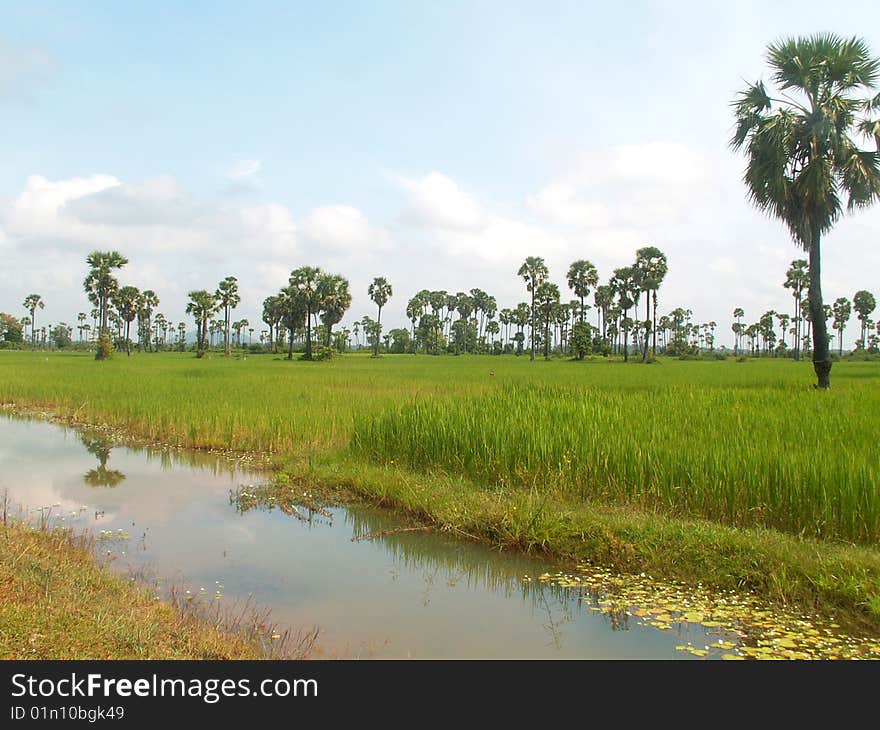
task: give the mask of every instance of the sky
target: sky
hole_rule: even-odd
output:
[[[381,313],[384,327],[406,326],[406,301],[420,289],[486,290],[505,308],[528,298],[517,270],[527,255],[544,257],[567,302],[566,269],[577,258],[594,262],[604,283],[615,268],[633,263],[637,248],[654,244],[667,254],[670,270],[658,295],[661,314],[679,306],[693,310],[696,322],[718,322],[718,343],[732,346],[732,310],[742,306],[750,323],[768,309],[791,313],[794,300],[782,285],[790,261],[805,257],[782,225],[751,207],[742,180],[744,158],[730,150],[731,102],[747,84],[767,76],[765,47],[781,37],[827,31],[860,36],[880,56],[880,6],[873,2],[626,2],[311,2],[6,2],[0,11],[0,310],[24,317],[22,301],[34,291],[46,300],[39,321],[76,323],[76,313],[92,309],[81,289],[90,250],[118,250],[131,261],[118,275],[121,283],[155,290],[168,320],[189,322],[184,313],[188,290],[214,288],[227,275],[237,276],[243,301],[234,314],[259,331],[262,300],[285,285],[292,269],[310,264],[349,278],[354,302],[342,325],[377,314],[366,288],[376,275],[390,280],[394,295]],[[823,291],[827,303],[865,288],[880,295],[880,206],[845,217],[823,241]],[[844,337],[847,346],[859,335],[855,317]]]

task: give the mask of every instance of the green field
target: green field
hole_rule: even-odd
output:
[[[652,365],[556,360],[545,362],[513,357],[341,356],[329,362],[288,362],[272,356],[194,359],[191,354],[135,355],[97,364],[88,355],[0,352],[0,402],[22,408],[43,407],[80,422],[110,424],[134,436],[165,444],[275,454],[280,475],[338,485],[458,531],[506,545],[610,561],[625,569],[664,568],[667,574],[757,590],[782,599],[836,607],[880,622],[880,494],[880,451],[876,448],[880,392],[880,362],[835,363],[830,392],[814,391],[811,363],[786,360],[662,361]]]

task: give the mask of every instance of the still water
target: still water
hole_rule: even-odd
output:
[[[230,490],[262,481],[262,477],[224,458],[172,451],[111,447],[103,440],[44,422],[0,418],[0,495],[6,490],[12,503],[30,511],[51,508],[52,519],[75,527],[126,534],[127,538],[97,544],[114,555],[109,564],[118,571],[139,570],[170,584],[212,596],[221,589],[223,601],[240,606],[251,593],[258,605],[271,609],[271,620],[283,627],[319,627],[320,656],[350,658],[693,658],[674,649],[685,641],[698,645],[714,640],[702,626],[689,624],[667,631],[609,618],[572,591],[522,578],[556,570],[554,565],[429,532],[406,532],[372,535],[400,526],[389,513],[357,507],[338,507],[309,519],[297,519],[276,509],[239,512],[230,502]]]

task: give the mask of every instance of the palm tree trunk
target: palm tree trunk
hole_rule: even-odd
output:
[[[535,290],[536,284],[534,278],[532,281],[531,304],[531,344],[530,361],[535,361]]]
[[[374,342],[374,356],[378,357],[379,344],[379,340],[381,333],[381,306],[379,306],[377,316],[377,330]]]
[[[307,309],[306,324],[305,360],[312,360],[311,337],[311,310],[309,306]]]
[[[809,254],[810,261],[809,266],[810,281],[808,295],[812,324],[813,346],[813,363],[818,382],[816,387],[823,389],[830,389],[830,374],[832,363],[829,352],[826,323],[824,313],[821,284],[820,232],[814,227]]]
[[[656,356],[657,334],[657,291],[655,288],[652,293],[653,303],[652,335],[652,356]]]

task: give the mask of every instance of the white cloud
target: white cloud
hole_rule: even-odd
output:
[[[512,265],[531,255],[548,256],[566,250],[568,244],[564,238],[552,235],[540,228],[522,221],[490,214],[483,229],[474,232],[439,229],[434,234],[433,243],[435,247],[448,254],[488,262],[505,263]]]
[[[265,253],[281,257],[293,255],[296,249],[297,235],[297,227],[290,212],[285,206],[275,203],[267,203],[240,208],[232,213],[239,218],[238,230],[233,226],[233,235],[240,239],[243,250]]]
[[[401,212],[401,219],[404,223],[420,226],[467,231],[481,230],[486,224],[486,213],[474,198],[460,189],[452,179],[438,172],[432,172],[418,180],[400,179],[400,183],[408,193],[407,207]]]
[[[618,145],[608,150],[585,156],[571,155],[577,161],[557,178],[526,199],[528,209],[546,223],[575,230],[622,225],[646,229],[677,224],[687,219],[693,207],[703,204],[707,196],[718,194],[708,183],[707,163],[701,155],[681,144],[664,142],[652,142],[643,144]]]
[[[179,186],[173,177],[166,175],[131,184],[116,184],[88,194],[69,198],[59,209],[59,214],[64,217],[71,217],[87,224],[125,226],[184,225],[192,223],[200,214],[190,195]]]
[[[86,226],[76,220],[63,221],[59,219],[59,211],[68,202],[120,185],[120,181],[113,176],[97,174],[86,177],[79,177],[57,181],[49,180],[39,175],[33,175],[27,178],[24,190],[13,202],[5,217],[5,227],[11,236],[27,240],[49,239],[55,242],[81,239],[87,235]]]
[[[526,204],[529,210],[541,218],[565,226],[582,228],[608,225],[608,212],[606,206],[602,203],[579,200],[577,187],[569,183],[557,182],[547,186],[537,193],[527,197]]]
[[[352,253],[362,249],[379,250],[387,250],[390,244],[387,232],[383,229],[372,226],[365,215],[359,209],[346,205],[328,205],[315,208],[303,219],[302,226],[303,237],[320,246]]]

